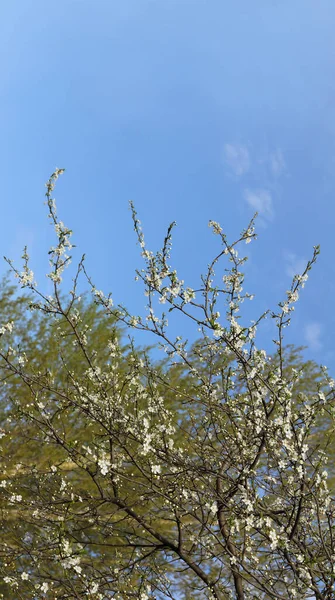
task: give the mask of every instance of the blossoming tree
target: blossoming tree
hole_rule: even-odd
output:
[[[22,271],[11,265],[20,282],[35,295],[30,308],[50,321],[50,339],[58,357],[56,372],[30,361],[29,350],[8,341],[13,325],[9,322],[2,324],[1,370],[12,408],[9,419],[3,416],[1,496],[1,516],[5,531],[0,546],[3,598],[92,599],[214,599],[218,600],[287,599],[331,600],[335,593],[334,501],[326,467],[333,438],[334,383],[325,370],[307,376],[284,346],[284,332],[301,289],[318,254],[318,246],[304,272],[295,277],[285,299],[271,315],[277,327],[276,352],[270,357],[256,345],[257,326],[266,315],[243,327],[239,313],[242,303],[252,297],[242,289],[245,257],[239,258],[238,247],[255,239],[254,219],[234,243],[230,243],[218,223],[209,222],[221,246],[196,289],[187,287],[170,265],[171,225],[159,253],[148,251],[135,209],[131,206],[134,226],[145,265],[136,275],[143,282],[147,299],[147,315],[131,315],[125,306],[114,307],[111,296],[98,291],[80,260],[68,299],[60,291],[63,269],[70,263],[71,231],[58,219],[53,193],[55,183],[62,170],[55,171],[47,185],[47,203],[58,241],[49,253],[54,294],[45,297],[36,287],[26,251]],[[90,328],[83,316],[78,284],[81,272],[86,277],[96,303],[103,314],[109,334],[104,346],[93,347]],[[119,334],[121,326],[127,330],[149,331],[165,353],[165,359],[157,363],[147,350],[138,351],[131,339],[122,347]],[[170,337],[167,318],[176,312],[194,325],[198,340],[190,349],[182,336]],[[7,450],[21,430],[27,449],[26,458],[13,468],[13,455]],[[227,260],[228,267],[220,274],[221,260]],[[26,394],[15,395],[15,390],[23,385]]]

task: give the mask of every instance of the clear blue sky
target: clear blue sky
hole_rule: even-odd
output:
[[[33,0],[0,3],[1,110],[0,115],[0,191],[2,218],[1,254],[17,259],[25,242],[29,245],[33,269],[42,288],[46,289],[47,246],[54,241],[44,205],[44,183],[56,166],[68,169],[56,189],[60,218],[75,231],[74,241],[87,256],[87,266],[97,285],[139,313],[146,304],[139,285],[134,283],[134,270],[141,265],[128,209],[128,199],[134,200],[151,248],[157,249],[171,220],[177,220],[173,258],[180,274],[194,288],[216,247],[207,225],[209,218],[219,221],[233,240],[259,208],[259,241],[245,247],[250,253],[246,290],[257,293],[249,316],[256,318],[265,307],[274,308],[289,286],[292,272],[301,270],[316,244],[321,243],[321,256],[299,301],[287,341],[311,346],[307,355],[335,369],[334,333],[335,113],[335,4],[333,0],[131,0]],[[266,333],[271,338],[271,323]]]

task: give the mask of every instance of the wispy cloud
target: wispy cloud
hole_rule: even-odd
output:
[[[244,192],[244,197],[247,203],[253,210],[258,212],[260,216],[264,218],[265,221],[272,221],[274,215],[272,198],[270,192],[265,189],[258,189],[252,190],[247,188]]]
[[[233,173],[237,176],[241,176],[245,174],[249,171],[250,167],[250,157],[248,149],[246,145],[230,143],[226,143],[224,146],[224,161],[228,166]]]
[[[224,162],[230,175],[234,175],[238,183],[242,183],[244,189],[243,196],[248,206],[259,213],[258,224],[265,226],[273,221],[275,215],[273,198],[278,196],[280,192],[280,179],[287,171],[286,163],[282,149],[279,147],[264,150],[252,148],[252,153],[251,153],[249,144],[233,142],[228,142],[224,144],[223,153]]]
[[[284,174],[286,170],[286,165],[282,150],[278,147],[274,152],[270,153],[269,158],[269,163],[272,174],[275,178],[277,178]]]
[[[298,257],[297,255],[293,253],[288,252],[284,254],[287,261],[287,265],[286,270],[287,275],[293,278],[295,275],[303,273],[306,267],[308,261],[302,257]]]
[[[322,327],[320,323],[316,322],[313,322],[306,325],[304,333],[305,335],[305,339],[308,345],[311,350],[318,351],[322,348],[321,335],[322,331]]]
[[[24,246],[27,245],[28,253],[31,258],[33,257],[33,249],[36,236],[36,232],[32,229],[28,227],[22,225],[18,225],[14,234],[11,240],[8,252],[8,257],[14,260],[18,259],[22,255]]]

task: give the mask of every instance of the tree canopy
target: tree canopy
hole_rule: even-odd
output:
[[[61,170],[57,170],[47,183],[47,204],[58,242],[50,251],[50,278],[53,283],[53,295],[45,296],[37,289],[26,250],[22,270],[10,264],[26,294],[20,294],[5,278],[1,290],[1,456],[0,499],[2,530],[0,549],[1,594],[8,599],[168,599],[306,599],[331,600],[334,596],[334,506],[332,465],[334,433],[334,380],[313,362],[303,360],[301,349],[285,345],[283,337],[296,301],[319,252],[317,246],[303,273],[296,275],[277,311],[269,313],[277,326],[276,351],[270,355],[256,345],[258,324],[268,315],[262,315],[247,327],[240,324],[240,308],[252,295],[243,292],[245,257],[239,258],[238,248],[256,238],[253,219],[235,242],[230,243],[217,222],[209,223],[221,246],[196,290],[185,285],[169,262],[173,224],[168,229],[161,251],[148,251],[135,209],[131,206],[134,226],[145,265],[136,275],[143,283],[147,301],[147,315],[131,315],[125,306],[114,306],[111,296],[97,290],[81,259],[69,295],[62,294],[62,272],[70,264],[71,232],[58,218],[52,193]],[[175,312],[194,324],[198,340],[189,346],[181,335],[171,338],[167,318]],[[148,331],[165,356],[159,361],[147,349],[137,347],[131,335],[135,329]],[[83,274],[92,297],[82,297],[77,288]],[[222,270],[221,261],[226,260],[229,266]]]

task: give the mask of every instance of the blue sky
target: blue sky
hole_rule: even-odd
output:
[[[128,208],[129,199],[133,200],[143,224],[149,247],[159,249],[168,223],[176,219],[173,260],[181,277],[194,288],[217,246],[207,226],[209,219],[219,221],[232,241],[247,224],[255,209],[259,209],[258,241],[245,247],[249,253],[246,290],[257,295],[247,314],[252,318],[284,298],[294,272],[302,270],[315,245],[321,243],[321,256],[299,301],[287,341],[310,346],[306,355],[335,370],[334,262],[335,124],[335,5],[333,0],[150,0],[60,0],[54,2],[17,0],[0,4],[0,108],[0,192],[2,215],[1,254],[17,259],[27,242],[38,282],[46,290],[47,248],[54,240],[44,204],[44,183],[56,166],[67,169],[55,192],[61,219],[74,230],[78,252],[87,254],[87,267],[97,285],[136,312],[143,312],[145,301],[139,285],[134,282],[134,269],[142,266]],[[276,335],[270,321],[262,334],[266,340]],[[190,338],[197,333],[187,329]]]

